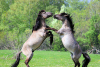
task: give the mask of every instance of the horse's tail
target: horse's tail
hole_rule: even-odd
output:
[[[22,51],[20,51],[17,55],[15,63],[10,67],[17,67],[20,61],[20,55]]]
[[[90,58],[88,54],[86,53],[82,53],[84,58],[86,59],[83,60],[83,64],[82,67],[87,67],[87,66],[91,59]]]

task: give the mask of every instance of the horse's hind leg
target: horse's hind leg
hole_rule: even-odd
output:
[[[75,65],[74,67],[78,66],[79,67],[80,67],[80,64],[78,60],[76,62],[75,59],[72,58],[73,61]]]
[[[80,67],[80,64],[78,60],[76,63],[75,61],[75,67],[77,66]]]
[[[29,54],[31,55],[28,55],[25,61],[26,66],[29,67],[28,62],[29,64],[29,62],[32,58],[33,57],[33,53]]]
[[[75,65],[74,67],[78,66],[79,67],[80,67],[79,59],[77,58],[71,53],[71,56],[73,61]]]

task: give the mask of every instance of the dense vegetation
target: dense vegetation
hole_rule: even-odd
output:
[[[100,1],[98,0],[91,0],[89,3],[88,0],[54,0],[0,0],[0,49],[21,49],[21,48],[23,44],[28,38],[32,32],[32,28],[35,24],[38,13],[41,10],[45,10],[54,14],[60,13],[63,12],[69,13],[72,17],[75,29],[75,34],[74,34],[76,39],[84,51],[87,50],[91,50],[93,48],[100,49]],[[46,39],[43,44],[40,48],[40,49],[53,50],[63,50],[64,52],[65,48],[63,46],[58,34],[57,34],[54,32],[53,31],[54,37],[54,41],[52,46],[49,46],[49,38]],[[47,25],[48,25],[57,29],[61,29],[59,28],[63,25],[62,24],[61,22],[56,20],[52,17],[46,20]]]

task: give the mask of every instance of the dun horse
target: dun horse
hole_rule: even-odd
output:
[[[45,20],[47,18],[51,17],[53,14],[50,12],[46,12],[43,10],[41,10],[38,15],[36,22],[36,25],[34,26],[33,27],[32,33],[28,40],[24,43],[22,49],[21,50],[17,55],[17,57],[15,63],[11,66],[13,67],[17,67],[20,61],[20,55],[22,52],[25,56],[26,54],[27,59],[26,57],[25,63],[27,67],[29,67],[28,62],[29,64],[29,62],[33,56],[34,49],[35,51],[43,42],[49,35],[50,37],[50,45],[53,41],[53,35],[51,31],[46,31],[49,30],[53,29],[54,28],[50,28],[50,27],[46,25]]]
[[[72,22],[72,20],[69,14],[63,13],[59,14],[54,15],[54,18],[62,21],[62,23],[63,23],[61,28],[57,31],[55,32],[59,34],[63,44],[66,49],[71,53],[71,57],[74,63],[75,63],[75,67],[77,66],[80,67],[79,59],[81,56],[82,53],[84,58],[85,58],[83,62],[83,66],[81,67],[87,67],[88,63],[90,62],[90,58],[88,54],[81,51],[83,50],[81,48],[75,39],[74,36],[74,26]]]

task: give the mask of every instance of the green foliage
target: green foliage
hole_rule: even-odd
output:
[[[99,44],[99,42],[98,37],[99,33],[97,29],[98,28],[96,24],[98,23],[98,20],[99,16],[92,16],[91,21],[90,19],[91,24],[90,22],[90,27],[88,31],[84,34],[88,41],[87,43],[91,46],[98,46]]]
[[[68,13],[72,16],[73,22],[75,26],[74,25],[75,33],[75,35],[74,33],[76,39],[84,51],[85,50],[93,48],[90,46],[95,46],[96,48],[100,48],[100,47],[98,47],[100,44],[100,1],[98,0],[94,0],[90,2],[86,2],[89,0],[82,1],[78,0],[46,0],[48,1],[42,0],[0,0],[0,49],[19,49],[23,46],[22,45],[28,38],[32,32],[31,31],[34,24],[35,26],[37,16],[39,11],[42,10],[49,11],[47,12],[52,12],[54,14],[58,14],[64,12]],[[65,50],[64,46],[63,46],[60,38],[59,35],[54,32],[53,31],[54,37],[54,41],[52,46],[52,50],[64,51]],[[60,29],[62,25],[62,22],[55,19],[54,20],[52,16],[51,18],[50,18],[46,20],[46,24],[51,27],[58,29]],[[49,49],[49,39],[50,38],[46,39],[41,47],[42,48],[43,46],[43,49]]]
[[[98,38],[100,41],[100,35],[99,33]]]
[[[65,51],[65,49],[61,41],[60,37],[56,37],[56,40],[55,38],[53,45],[54,43],[53,48],[53,50],[56,51]],[[56,33],[56,35],[57,35],[57,34]],[[55,37],[55,36],[54,35],[54,37]]]
[[[96,1],[94,1],[88,4],[87,3],[85,4],[84,2],[84,8],[80,10],[74,10],[72,7],[70,10],[70,7],[68,7],[66,12],[70,13],[72,16],[73,20],[75,24],[75,33],[76,31],[75,36],[76,38],[80,45],[81,45],[82,49],[86,49],[85,50],[93,47],[90,46],[95,46],[96,48],[100,48],[98,46],[100,41],[98,41],[98,34],[100,33],[99,28],[100,30],[100,25],[99,21],[100,23],[99,17],[100,19],[100,15],[98,15],[99,8],[98,7],[98,6],[100,2]],[[85,6],[88,5],[87,7]],[[94,7],[93,5],[94,3]]]

